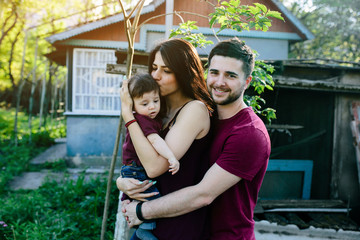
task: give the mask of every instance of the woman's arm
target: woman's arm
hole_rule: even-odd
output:
[[[166,159],[159,155],[148,140],[144,135],[138,123],[134,122],[128,126],[128,130],[130,134],[131,138],[137,154],[147,174],[150,178],[154,178],[160,175],[168,170],[169,166],[167,159]],[[128,80],[124,80],[120,93],[121,101],[121,112],[125,123],[134,119],[133,110],[133,102],[129,93],[128,88]]]
[[[206,107],[201,101],[192,101],[185,106],[178,115],[175,123],[171,128],[165,138],[165,141],[177,159],[181,159],[196,138],[200,138],[206,135],[210,127],[210,118]],[[137,154],[149,177],[152,178],[159,176],[168,170],[169,166],[168,161],[157,153],[146,137],[144,135],[139,125],[136,122],[127,127]],[[128,92],[127,81],[124,81],[121,91],[122,111],[122,115],[125,122],[127,122],[135,118],[132,113],[132,101]]]
[[[175,124],[171,128],[165,138],[166,143],[177,159],[181,159],[187,151],[195,139],[205,136],[209,130],[210,126],[210,119],[206,107],[200,102],[195,101],[186,105],[181,111],[177,117]],[[159,176],[169,169],[169,164],[167,160],[157,153],[150,143],[145,137],[138,124],[131,124],[128,129],[134,146],[138,156],[149,177],[152,178]]]

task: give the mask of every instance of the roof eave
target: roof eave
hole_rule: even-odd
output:
[[[113,24],[124,20],[124,16],[122,12],[113,16],[99,20],[83,25],[79,27],[76,27],[67,31],[52,35],[52,36],[46,38],[47,41],[52,44],[56,42],[57,41],[62,41],[70,38],[77,35],[87,32],[92,31],[99,28]],[[146,13],[153,12],[160,4],[164,2],[164,0],[158,0],[153,2],[153,4],[150,4],[146,6],[142,9],[141,15]]]

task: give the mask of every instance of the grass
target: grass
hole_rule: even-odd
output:
[[[38,129],[39,119],[35,117],[33,121],[32,136],[30,141],[28,125],[28,118],[25,113],[20,113],[18,123],[19,132],[18,137],[19,143],[15,147],[13,134],[14,118],[14,109],[0,108],[0,225],[0,240],[5,239],[45,240],[52,239],[99,239],[100,235],[107,181],[106,174],[102,177],[95,177],[85,181],[85,172],[75,180],[66,173],[66,166],[64,160],[34,168],[28,162],[34,157],[53,144],[55,138],[65,137],[65,121],[54,123]],[[38,190],[11,190],[8,185],[13,178],[25,171],[39,170],[48,169],[63,173],[65,177],[59,182],[49,179]],[[108,240],[113,238],[115,219],[117,208],[118,191],[113,180],[108,222],[108,226],[106,234]]]
[[[7,224],[7,227],[0,228],[0,239],[27,239],[31,240],[54,239],[100,239],[102,216],[107,182],[105,178],[94,178],[86,182],[83,174],[76,181],[66,177],[59,183],[55,181],[48,181],[37,190],[29,191],[20,191],[8,192],[1,197],[0,204],[2,206],[0,212],[0,219]],[[108,221],[107,239],[112,239],[113,235],[116,211],[118,193],[115,184],[112,186],[111,203]]]
[[[57,138],[66,137],[66,128],[64,119],[59,120],[55,120],[51,121],[48,117],[47,122],[52,122],[44,126],[39,127],[40,119],[36,116],[32,116],[32,121],[31,133],[34,134],[40,132],[48,132],[50,137],[53,139]],[[15,113],[15,109],[9,109],[1,107],[2,103],[0,106],[0,141],[13,139],[14,137]],[[30,133],[29,124],[29,116],[22,112],[18,112],[18,121],[17,125],[18,129],[18,139],[21,140],[24,138],[29,138]]]

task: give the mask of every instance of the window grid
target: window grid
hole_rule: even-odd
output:
[[[73,79],[73,113],[80,113],[103,114],[119,114],[120,108],[120,100],[119,93],[120,83],[123,79],[123,75],[107,74],[105,73],[106,69],[106,64],[111,63],[115,63],[116,61],[115,55],[113,50],[86,49],[80,48],[82,49],[74,48]]]

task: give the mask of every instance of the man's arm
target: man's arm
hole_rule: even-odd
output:
[[[171,174],[175,174],[179,169],[179,162],[176,158],[171,150],[163,138],[161,138],[158,134],[154,133],[149,135],[148,134],[147,138],[150,142],[156,151],[162,156],[168,160],[170,166],[170,170],[169,171],[173,173]]]
[[[148,202],[144,202],[142,206],[142,214],[145,219],[150,219],[172,217],[178,216],[193,211],[209,204],[218,196],[241,180],[239,176],[234,175],[223,169],[215,163],[207,172],[201,182],[196,185],[184,188],[159,198]],[[128,217],[130,226],[137,225],[141,223],[136,216],[136,207],[137,203],[129,203],[131,204],[124,203],[123,211],[125,216]]]

